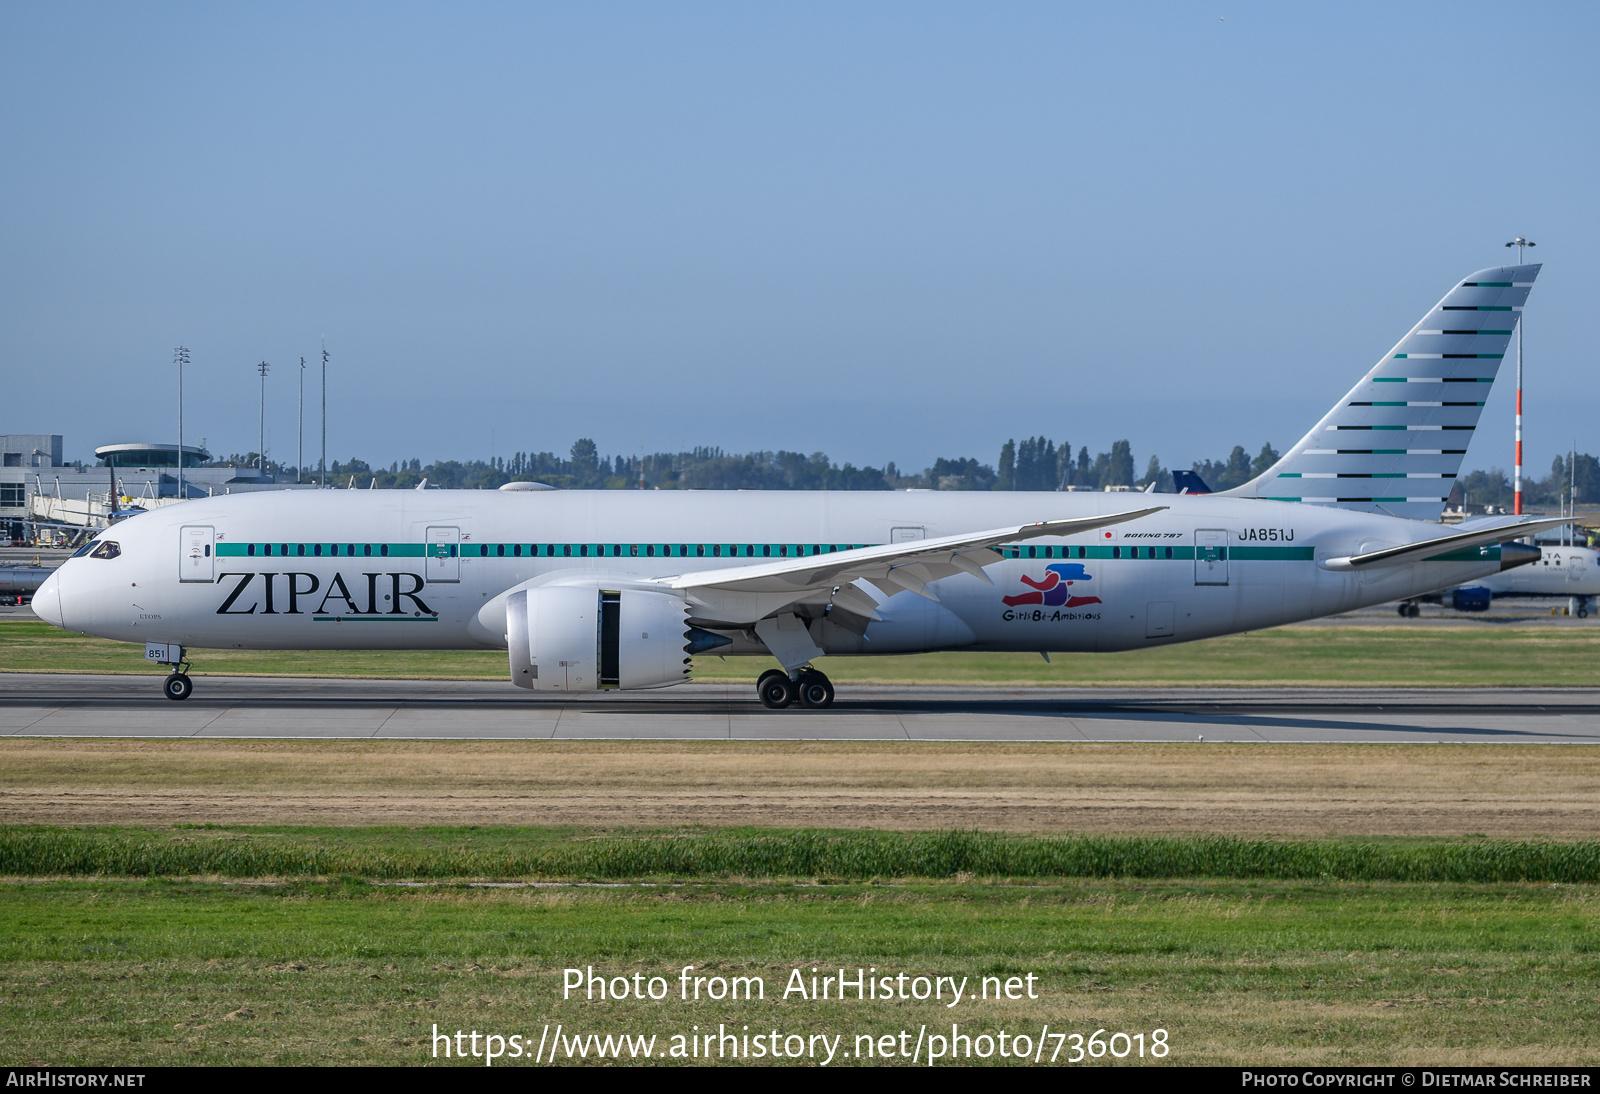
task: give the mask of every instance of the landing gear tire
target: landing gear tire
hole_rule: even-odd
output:
[[[166,677],[163,686],[164,693],[168,699],[176,701],[186,700],[192,694],[193,686],[191,680],[186,674],[175,672]]]
[[[1399,615],[1404,618],[1415,618],[1420,616],[1420,604],[1410,601],[1400,602],[1397,610]]]
[[[825,674],[813,671],[802,673],[798,682],[798,697],[803,706],[812,709],[824,709],[832,705],[835,693],[833,686]]]
[[[794,703],[798,694],[798,686],[783,673],[774,671],[763,675],[758,684],[758,696],[763,706],[769,709],[785,709]]]

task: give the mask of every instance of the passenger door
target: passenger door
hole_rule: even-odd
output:
[[[1229,584],[1228,552],[1228,534],[1227,530],[1201,529],[1195,531],[1195,585],[1225,586]]]
[[[430,583],[459,582],[460,578],[459,546],[461,539],[459,527],[430,526],[426,530],[425,580]]]
[[[215,569],[214,530],[212,526],[183,526],[180,530],[180,582],[215,582]]]

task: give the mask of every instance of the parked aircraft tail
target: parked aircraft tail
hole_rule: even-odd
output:
[[[1223,494],[1312,503],[1429,520],[1439,519],[1541,263],[1479,270],[1454,286],[1312,430],[1261,476]]]
[[[1213,491],[1203,480],[1198,473],[1186,470],[1173,470],[1175,492],[1193,495],[1209,494]]]

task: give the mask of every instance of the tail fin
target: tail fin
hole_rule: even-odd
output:
[[[1174,485],[1176,492],[1192,495],[1211,494],[1212,490],[1196,472],[1187,470],[1176,470],[1172,472],[1174,479]]]
[[[1541,263],[1481,270],[1458,284],[1303,438],[1264,474],[1224,494],[1320,504],[1429,520],[1439,519]]]

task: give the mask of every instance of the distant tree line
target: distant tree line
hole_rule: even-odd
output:
[[[994,466],[972,457],[942,457],[920,472],[901,471],[892,460],[882,467],[836,464],[823,452],[807,454],[783,450],[730,454],[717,447],[698,447],[684,452],[604,456],[592,439],[578,439],[564,458],[552,452],[517,452],[508,458],[424,463],[417,457],[377,468],[360,459],[332,462],[327,476],[334,485],[396,489],[415,488],[425,480],[430,489],[495,489],[509,481],[537,481],[564,489],[967,490],[1016,490],[1027,491],[1143,489],[1154,482],[1156,493],[1174,490],[1171,472],[1152,454],[1140,475],[1129,440],[1113,441],[1109,451],[1096,453],[1042,436],[1006,440]],[[1243,446],[1235,446],[1224,459],[1195,461],[1190,467],[1215,491],[1240,486],[1270,468],[1281,454],[1268,442],[1252,458]],[[1451,505],[1511,507],[1511,481],[1502,468],[1468,472],[1456,480],[1451,495]],[[1568,489],[1568,458],[1556,457],[1547,478],[1525,481],[1526,500],[1533,505],[1556,505]],[[1578,453],[1571,465],[1578,503],[1600,503],[1600,458]],[[255,467],[254,452],[214,460],[212,466]],[[281,480],[294,480],[295,467],[268,460],[265,468]],[[315,468],[306,469],[306,482],[315,477]]]
[[[521,451],[487,460],[423,462],[415,458],[375,467],[360,459],[333,462],[327,475],[335,485],[385,489],[415,488],[425,480],[429,488],[493,489],[511,481],[537,481],[564,489],[969,490],[1065,490],[1142,489],[1154,482],[1156,491],[1172,491],[1171,474],[1154,455],[1139,476],[1130,441],[1119,440],[1092,458],[1086,446],[1074,453],[1071,443],[1041,436],[1007,440],[1000,451],[997,468],[972,457],[942,457],[920,472],[903,471],[892,460],[881,467],[835,463],[823,452],[760,451],[734,455],[716,447],[698,447],[684,452],[605,456],[591,438],[578,439],[564,457],[549,451]],[[1228,461],[1204,461],[1196,466],[1218,490],[1236,483],[1227,468],[1252,465],[1238,447]],[[268,461],[267,468],[281,478],[294,476],[294,468]],[[253,467],[254,453],[216,461]],[[1262,451],[1277,459],[1269,444]]]
[[[1600,459],[1581,452],[1570,460],[1565,455],[1553,459],[1549,475],[1542,479],[1526,478],[1523,483],[1525,500],[1531,505],[1557,506],[1570,492],[1579,504],[1600,504]],[[1514,499],[1512,481],[1507,471],[1499,467],[1492,467],[1487,470],[1477,470],[1461,476],[1454,483],[1449,503],[1476,509],[1491,507],[1511,509]]]

